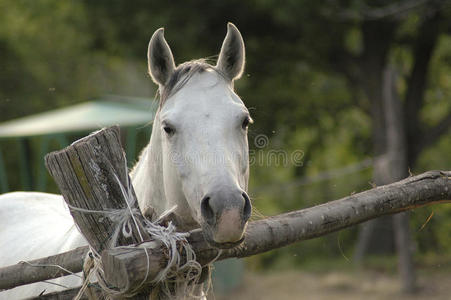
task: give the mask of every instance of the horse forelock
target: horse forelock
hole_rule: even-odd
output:
[[[218,74],[225,79],[226,77],[214,66],[208,63],[207,63],[206,59],[196,59],[198,60],[189,61],[179,65],[174,71],[171,75],[166,85],[161,87],[160,94],[160,107],[165,103],[168,98],[176,93],[196,74],[202,73],[208,70],[213,70]]]

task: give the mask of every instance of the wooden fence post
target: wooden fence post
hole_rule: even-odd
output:
[[[141,243],[145,240],[149,240],[150,236],[143,226],[144,218],[139,210],[137,199],[129,178],[125,155],[120,144],[119,128],[115,126],[98,131],[72,144],[63,150],[50,153],[45,158],[45,163],[47,168],[57,184],[69,208],[75,222],[93,250],[99,254],[104,250],[117,246]],[[130,217],[130,213],[135,217],[124,221],[124,215]],[[130,233],[130,237],[123,234],[123,229]]]

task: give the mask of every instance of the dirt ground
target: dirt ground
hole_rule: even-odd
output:
[[[398,300],[417,300],[422,299],[451,300],[451,273],[436,273],[418,276],[419,290],[415,295],[404,295],[400,293],[400,284],[396,276],[373,271],[347,272],[336,271],[328,273],[310,273],[299,271],[278,271],[264,274],[247,272],[240,287],[226,295],[217,293],[208,299],[224,300],[228,299],[239,300],[256,300],[275,299],[279,300],[292,299],[325,300],[361,300],[391,299]]]

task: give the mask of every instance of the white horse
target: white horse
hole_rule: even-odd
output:
[[[241,76],[244,67],[245,55],[244,43],[240,33],[234,25],[230,23],[215,67],[201,60],[187,62],[176,67],[171,51],[164,37],[164,28],[156,30],[150,41],[148,51],[148,62],[149,72],[154,82],[159,85],[160,105],[154,120],[150,142],[143,151],[137,164],[131,173],[132,180],[142,212],[148,216],[156,216],[175,205],[174,218],[179,230],[187,230],[202,227],[206,241],[219,248],[233,247],[242,241],[247,222],[251,213],[251,205],[247,192],[249,168],[247,128],[251,120],[248,110],[234,91],[233,82]],[[85,240],[76,229],[61,196],[41,193],[16,192],[0,196],[0,267],[55,254],[86,244]],[[54,285],[38,283],[0,293],[0,299],[16,299],[38,295],[43,291],[55,290]],[[81,284],[81,279],[69,276],[73,278],[59,279],[59,283],[72,287]]]

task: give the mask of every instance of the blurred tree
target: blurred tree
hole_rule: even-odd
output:
[[[415,167],[416,159],[424,148],[431,146],[444,134],[448,131],[451,124],[451,110],[433,127],[425,126],[420,117],[420,112],[423,107],[425,91],[427,87],[428,70],[431,58],[440,34],[447,32],[449,26],[444,16],[450,13],[445,1],[379,1],[371,6],[365,1],[354,1],[344,5],[334,1],[329,1],[332,5],[328,7],[329,21],[349,24],[348,34],[357,36],[353,44],[332,44],[329,51],[325,56],[336,71],[342,72],[350,83],[364,91],[369,102],[369,110],[372,120],[373,153],[375,160],[373,179],[376,185],[385,184],[407,176],[407,169]],[[407,48],[412,54],[411,68],[407,76],[403,102],[384,93],[384,72],[394,47]],[[407,215],[395,216],[396,243],[400,257],[400,269],[406,291],[411,292],[415,289],[410,239]],[[382,234],[377,230],[386,227],[387,218],[369,223],[362,231],[357,250],[356,257],[360,257],[370,249],[379,249],[391,241],[386,233]],[[406,23],[410,26],[408,32],[402,30]],[[338,29],[340,25],[329,24]],[[343,37],[343,33],[338,35]]]
[[[70,95],[74,98],[78,96],[85,97],[93,92],[93,86],[87,84],[83,81],[86,71],[87,56],[85,50],[90,38],[85,32],[83,7],[79,5],[48,0],[39,2],[21,1],[2,1],[0,3],[0,49],[2,56],[2,68],[0,68],[0,108],[2,112],[2,120],[43,110],[48,107],[59,106],[67,101]]]
[[[362,37],[362,50],[359,56],[351,56],[344,51],[342,60],[348,62],[345,71],[349,79],[358,84],[365,92],[371,103],[371,111],[373,127],[373,151],[376,158],[373,177],[376,184],[380,185],[398,180],[408,175],[407,170],[414,167],[418,156],[424,148],[434,144],[442,135],[446,133],[451,125],[451,112],[433,128],[428,128],[421,122],[420,114],[424,101],[424,95],[427,87],[428,69],[433,51],[436,47],[439,35],[447,29],[443,16],[443,1],[430,1],[421,5],[414,5],[407,3],[411,5],[408,10],[421,8],[422,12],[413,12],[419,19],[416,32],[412,34],[406,34],[398,33],[402,22],[406,22],[406,11],[402,3],[390,4],[371,10],[364,11],[361,25]],[[412,49],[412,67],[406,83],[405,99],[403,103],[391,96],[389,91],[384,94],[384,77],[384,69],[388,62],[390,51],[398,42]],[[400,271],[403,276],[404,290],[412,293],[415,289],[415,278],[413,267],[408,219],[406,213],[394,217],[396,243],[400,257]],[[379,237],[388,235],[377,232],[388,218],[374,221],[362,229],[357,250],[356,257],[361,257],[366,250],[385,244]],[[424,135],[427,130],[430,134]],[[373,14],[378,17],[372,18]]]
[[[15,1],[0,0],[0,122],[19,117],[87,100],[90,98],[109,93],[130,94],[138,96],[153,96],[154,88],[147,84],[145,63],[139,66],[135,61],[116,57],[104,51],[96,51],[92,47],[95,37],[89,28],[88,19],[85,7],[81,2],[52,0],[34,1],[19,0]],[[19,174],[18,154],[16,142],[11,140],[2,140],[1,146],[8,175],[9,189],[23,189]],[[33,154],[39,153],[39,144],[35,140],[28,144],[36,163],[29,172],[34,174],[43,158]]]

